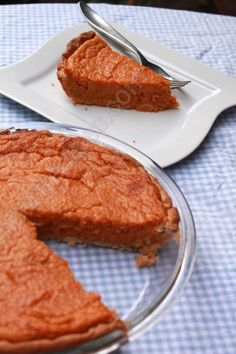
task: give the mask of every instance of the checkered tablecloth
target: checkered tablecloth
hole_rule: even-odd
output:
[[[129,344],[121,350],[122,354],[135,354],[140,353],[159,354],[236,354],[236,107],[229,109],[220,115],[206,139],[194,153],[182,162],[168,169],[184,193],[191,207],[196,224],[198,243],[198,257],[191,280],[180,300],[167,314],[159,324],[138,340]],[[93,7],[106,18],[123,24],[130,28],[192,57],[231,76],[236,77],[236,18],[230,17],[153,8],[120,6],[100,4]],[[29,55],[53,34],[83,20],[75,4],[42,4],[35,5],[0,6],[0,67],[12,63]],[[44,120],[39,115],[4,97],[0,97],[0,122],[15,122],[31,120]],[[55,249],[60,248],[59,252],[68,259],[75,272],[77,271],[76,260],[77,256],[74,250],[54,245]],[[100,284],[96,269],[92,269],[92,276],[97,275],[97,289],[102,291],[108,284]],[[127,301],[132,301],[132,287],[126,287]],[[90,287],[91,274],[84,273],[86,286]],[[107,300],[111,305],[117,294],[110,294]],[[114,277],[118,295],[120,279]],[[87,254],[92,260],[95,255],[90,248]],[[108,252],[106,257],[112,264],[112,255]],[[97,251],[102,263],[104,253]],[[101,267],[104,275],[107,269]],[[134,269],[134,277],[139,276]],[[86,255],[81,251],[80,258]]]

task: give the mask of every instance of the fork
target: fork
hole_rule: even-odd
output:
[[[179,80],[175,78],[169,74],[162,68],[158,65],[151,62],[142,54],[138,48],[137,48],[122,35],[117,31],[106,21],[99,15],[89,6],[83,1],[80,1],[78,4],[85,18],[90,25],[98,32],[103,35],[104,35],[114,42],[124,51],[125,50],[132,53],[137,60],[143,65],[148,67],[156,72],[160,75],[167,79],[170,83],[170,89],[176,89],[185,86],[192,81],[185,81]]]

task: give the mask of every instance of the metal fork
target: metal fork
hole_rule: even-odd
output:
[[[143,65],[148,67],[156,72],[165,78],[170,81],[170,89],[176,89],[185,86],[192,81],[182,81],[175,78],[169,74],[163,69],[159,66],[153,63],[146,59],[142,53],[130,42],[122,35],[118,32],[106,21],[100,16],[90,7],[83,1],[80,1],[78,4],[85,18],[90,25],[98,32],[103,35],[107,37],[117,45],[124,51],[131,52],[139,62]]]

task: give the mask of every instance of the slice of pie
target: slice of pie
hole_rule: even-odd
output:
[[[101,38],[91,31],[83,33],[78,37],[69,42],[66,51],[62,57],[62,62],[58,66],[57,74],[63,88],[66,93],[71,99],[75,103],[90,105],[106,106],[124,109],[134,109],[140,111],[146,111],[155,112],[164,110],[170,108],[176,108],[178,105],[176,98],[171,95],[170,85],[168,81],[149,68],[141,65],[135,61],[112,50]]]
[[[118,316],[115,311],[109,309],[102,303],[98,294],[85,291],[80,283],[76,281],[66,261],[55,254],[42,240],[49,237],[70,243],[83,243],[123,249],[134,250],[142,255],[138,260],[139,265],[154,263],[157,249],[163,246],[178,230],[178,214],[169,197],[156,180],[147,173],[140,164],[128,156],[96,144],[84,139],[51,134],[45,131],[21,131],[16,133],[0,135],[0,299],[1,304],[0,319],[0,354],[21,353],[39,353],[68,348],[97,338],[118,329],[125,337],[127,329],[126,324]]]

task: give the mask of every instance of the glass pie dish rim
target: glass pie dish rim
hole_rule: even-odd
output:
[[[90,354],[94,353],[99,354],[107,354],[117,349],[127,342],[135,339],[139,337],[160,320],[169,308],[174,304],[181,294],[185,285],[188,281],[192,272],[196,256],[196,233],[193,218],[188,204],[183,194],[177,185],[168,174],[151,159],[140,151],[129,145],[119,140],[108,135],[91,130],[70,125],[53,123],[28,121],[24,122],[1,123],[0,128],[12,130],[18,129],[41,130],[48,130],[52,132],[72,136],[78,136],[86,138],[98,144],[106,146],[126,154],[137,160],[149,173],[159,180],[164,189],[171,190],[171,197],[175,203],[175,199],[181,207],[180,213],[181,221],[181,234],[179,243],[178,254],[174,270],[161,294],[151,308],[140,318],[133,322],[128,322],[128,334],[125,338],[120,331],[115,331],[97,339],[87,343],[75,346],[70,349],[53,351],[52,354]]]

